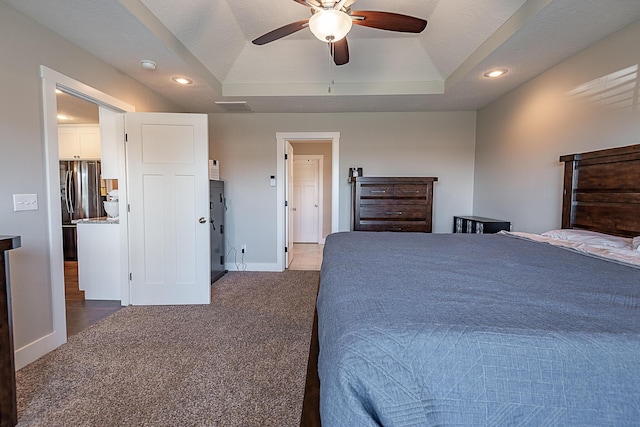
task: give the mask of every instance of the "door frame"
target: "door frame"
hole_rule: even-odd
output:
[[[324,198],[324,163],[324,155],[316,154],[318,155],[298,155],[294,154],[293,160],[318,160],[317,164],[318,168],[317,172],[318,182],[318,213],[317,226],[318,228],[316,238],[318,244],[324,244],[323,233],[323,224],[324,206],[323,202]],[[294,176],[294,184],[295,182],[295,174]]]
[[[287,189],[285,187],[284,182],[286,145],[284,141],[306,142],[331,141],[332,147],[332,155],[331,159],[332,171],[332,184],[331,188],[332,212],[331,216],[332,220],[331,229],[332,233],[339,231],[339,148],[340,132],[276,132],[276,156],[277,160],[276,165],[276,187],[277,195],[276,199],[277,207],[276,242],[277,258],[276,262],[278,270],[283,272],[286,268],[285,245],[285,209],[284,202]]]
[[[45,66],[40,65],[40,74],[42,81],[43,117],[43,128],[46,174],[47,222],[49,246],[49,263],[52,323],[52,333],[15,351],[16,370],[23,367],[63,344],[67,341],[64,280],[64,263],[61,226],[61,209],[59,193],[59,161],[57,127],[57,103],[55,90],[59,88],[71,94],[118,113],[135,111],[135,107],[125,102]],[[128,254],[126,216],[120,215],[121,270],[124,281],[122,286],[128,286]],[[119,186],[126,190],[126,175],[124,167],[124,143],[118,153],[119,160],[118,177]],[[122,294],[122,305],[128,305],[128,287],[127,292]]]
[[[291,201],[293,191],[292,190],[295,177],[292,178],[294,169],[293,167],[294,149],[290,141],[285,141],[285,152],[287,156],[284,163],[285,168],[284,173],[285,203],[284,218],[285,246],[290,249],[293,249],[293,233],[291,209],[290,203]],[[293,258],[293,251],[291,250],[287,250],[284,255],[285,268],[289,268]]]

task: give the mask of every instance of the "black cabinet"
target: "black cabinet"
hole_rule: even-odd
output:
[[[215,282],[226,273],[225,264],[225,247],[224,224],[224,215],[226,208],[224,192],[224,181],[210,180],[210,243],[211,277],[211,283]]]
[[[496,233],[502,230],[511,231],[511,223],[507,221],[487,218],[474,216],[454,216],[453,231],[455,233],[472,233],[483,234]]]

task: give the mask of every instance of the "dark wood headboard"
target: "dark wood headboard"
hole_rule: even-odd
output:
[[[561,156],[560,161],[565,163],[562,217],[562,228],[577,228],[597,231],[609,234],[629,237],[640,236],[640,144],[629,146]]]

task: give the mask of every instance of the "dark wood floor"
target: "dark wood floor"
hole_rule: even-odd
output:
[[[65,261],[65,289],[66,309],[67,331],[67,338],[81,331],[114,313],[121,308],[121,302],[109,300],[85,300],[83,291],[78,288],[78,270],[76,261]]]

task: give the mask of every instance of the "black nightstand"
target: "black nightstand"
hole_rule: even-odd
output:
[[[454,216],[453,229],[453,233],[474,233],[481,234],[496,233],[502,230],[511,231],[511,223],[507,221],[474,216]]]

